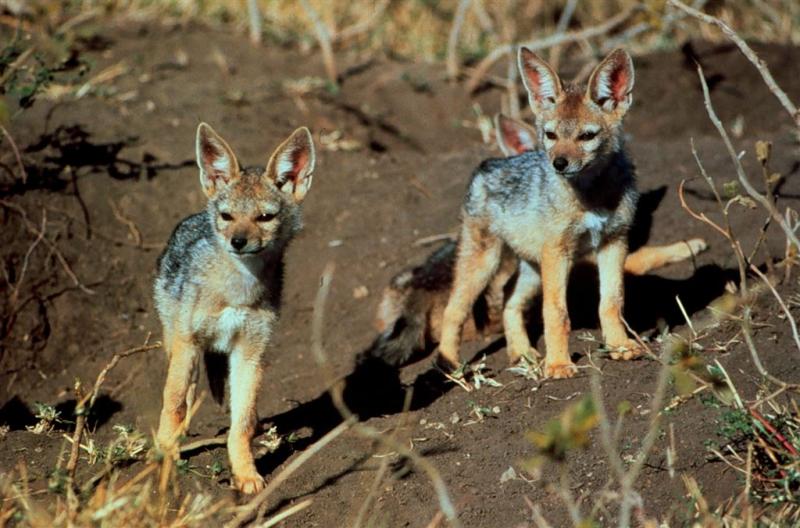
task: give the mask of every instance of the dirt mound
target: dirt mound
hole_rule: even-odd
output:
[[[507,372],[502,339],[469,347],[503,385],[468,394],[443,382],[426,361],[398,373],[353,370],[353,357],[375,337],[370,323],[381,290],[395,272],[422,259],[432,248],[415,244],[420,238],[454,231],[468,175],[481,159],[498,153],[482,143],[474,123],[474,103],[488,115],[498,110],[498,94],[489,89],[471,100],[460,85],[445,83],[441,67],[354,56],[343,61],[350,72],[338,94],[310,87],[321,68],[318,58],[273,48],[256,48],[227,33],[193,27],[169,34],[150,29],[113,31],[106,50],[89,52],[97,71],[123,62],[125,72],[112,85],[76,100],[53,103],[41,100],[14,123],[13,133],[29,162],[29,183],[4,189],[0,237],[6,268],[20,273],[27,250],[44,224],[47,239],[34,248],[25,277],[29,293],[2,344],[0,398],[2,421],[12,428],[2,441],[1,467],[10,468],[22,457],[28,462],[31,489],[45,488],[62,442],[24,430],[36,422],[34,402],[59,404],[62,419],[70,419],[75,377],[90,381],[114,353],[161,336],[150,293],[158,251],[179,219],[204,206],[193,158],[193,135],[199,120],[208,122],[228,140],[245,164],[264,164],[270,152],[295,126],[308,125],[321,140],[314,186],[304,206],[306,228],[289,250],[284,308],[259,404],[261,420],[294,440],[258,460],[266,479],[292,455],[339,423],[310,352],[311,306],[325,262],[334,261],[337,269],[326,315],[326,346],[338,375],[349,375],[348,402],[376,429],[396,425],[404,401],[401,381],[414,387],[414,399],[402,434],[441,471],[454,496],[464,526],[514,526],[529,519],[525,496],[541,504],[555,524],[568,519],[561,503],[543,487],[519,478],[503,481],[500,475],[534,453],[524,433],[538,428],[588,389],[588,373],[566,381],[533,383]],[[772,169],[785,176],[779,203],[797,208],[800,191],[797,175],[800,159],[790,123],[753,68],[731,47],[698,45],[694,49],[636,57],[635,103],[627,126],[647,208],[640,239],[659,244],[702,235],[712,246],[695,260],[628,282],[626,311],[635,329],[649,335],[664,323],[681,329],[685,320],[674,299],[678,295],[690,315],[702,309],[737,277],[729,246],[681,210],[676,191],[680,179],[689,178],[688,195],[694,208],[709,213],[717,210],[698,174],[688,142],[692,136],[709,172],[722,183],[734,179],[729,157],[708,121],[691,57],[703,62],[718,112],[725,123],[740,122],[736,143],[749,167],[754,167],[753,143],[757,138],[774,142]],[[342,526],[352,522],[380,464],[367,441],[349,432],[287,481],[270,510],[313,494],[314,504],[291,520],[292,526]],[[128,424],[146,433],[156,426],[166,363],[160,350],[128,358],[106,381],[103,402],[90,424],[98,443],[113,437],[112,424]],[[691,471],[712,502],[727,499],[737,476],[707,454],[704,441],[716,438],[718,410],[694,399],[672,411],[664,425],[674,427],[678,472]],[[635,410],[624,425],[622,455],[632,453],[641,444],[657,369],[651,361],[623,363],[602,362],[606,406],[628,400]],[[427,478],[399,461],[392,477],[377,490],[378,512],[388,526],[421,525],[439,510]],[[665,458],[666,438],[660,438],[639,482],[647,514],[680,518],[687,509],[681,478],[669,478]],[[800,372],[787,326],[774,318],[778,307],[763,305],[757,312],[757,337],[767,369],[789,381],[800,382]],[[720,359],[748,397],[755,392],[750,361],[733,325],[722,324],[706,340],[709,359]],[[575,317],[570,346],[586,367],[584,333],[597,336],[595,279],[590,271],[572,281],[570,307]],[[211,449],[190,457],[184,480],[191,486],[225,497],[228,475],[225,449]],[[596,442],[569,463],[570,476],[581,494],[602,490],[609,470],[601,447]],[[800,100],[799,49],[766,47],[759,50],[791,97]],[[207,402],[193,422],[192,435],[214,436],[228,425],[224,413]],[[753,247],[764,215],[738,207],[732,223],[747,248]],[[772,228],[758,260],[783,254],[783,238]],[[215,56],[222,53],[233,71],[222,71]]]

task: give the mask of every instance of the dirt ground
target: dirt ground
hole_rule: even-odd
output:
[[[66,443],[58,430],[47,435],[28,433],[35,402],[48,402],[69,415],[74,379],[90,382],[115,353],[161,337],[150,293],[158,252],[176,223],[205,204],[193,159],[195,127],[205,120],[227,139],[245,164],[264,164],[273,148],[297,126],[307,125],[318,135],[338,130],[364,148],[336,151],[318,142],[318,164],[312,189],[304,205],[305,229],[289,249],[282,320],[268,362],[258,408],[261,422],[293,440],[259,457],[258,467],[268,480],[298,452],[339,423],[338,415],[325,394],[325,376],[314,363],[310,348],[311,308],[325,263],[334,261],[336,269],[326,313],[325,346],[338,376],[351,374],[354,356],[369,345],[375,334],[371,322],[383,286],[402,268],[419,263],[433,247],[414,244],[424,237],[456,231],[460,201],[473,166],[499,152],[482,142],[474,123],[476,102],[488,116],[499,109],[499,90],[489,87],[471,98],[459,84],[445,83],[441,66],[398,62],[378,56],[340,56],[346,76],[340,93],[288,96],[283,83],[323,72],[319,58],[276,48],[255,48],[231,33],[195,27],[172,30],[110,27],[81,51],[96,72],[124,60],[124,73],[77,101],[40,101],[14,121],[12,131],[28,162],[28,184],[2,187],[2,201],[20,205],[37,226],[46,210],[47,230],[88,293],[75,286],[46,245],[35,248],[26,280],[34,293],[0,347],[0,415],[11,429],[0,441],[0,469],[27,461],[31,490],[43,489]],[[426,359],[398,374],[358,373],[349,377],[347,401],[374,428],[385,431],[406,420],[398,435],[442,472],[465,527],[517,526],[531,519],[526,497],[540,506],[555,527],[567,524],[567,511],[543,480],[529,480],[520,465],[535,452],[525,432],[536,430],[590,390],[587,368],[571,380],[532,382],[508,372],[501,337],[464,347],[465,357],[485,355],[489,371],[502,385],[468,393],[441,380]],[[643,196],[638,243],[664,243],[701,236],[710,241],[710,250],[687,262],[627,282],[626,317],[637,331],[652,336],[665,323],[682,332],[685,322],[674,298],[679,296],[689,314],[699,314],[737,275],[729,246],[709,228],[690,218],[680,207],[676,186],[686,177],[688,202],[699,211],[717,211],[699,175],[688,143],[692,137],[708,171],[719,183],[736,179],[729,158],[706,115],[694,67],[686,50],[635,57],[636,87],[626,126]],[[772,169],[786,177],[779,190],[781,206],[800,207],[800,153],[790,123],[753,68],[731,46],[694,45],[706,69],[717,111],[727,125],[740,119],[741,134],[735,141],[753,175],[758,175],[752,144],[759,138],[773,142]],[[708,454],[705,442],[718,439],[719,410],[694,398],[668,414],[663,429],[674,428],[677,455],[671,479],[665,455],[669,435],[661,435],[638,482],[646,515],[681,520],[691,510],[680,473],[693,474],[712,504],[719,504],[739,489],[736,473]],[[269,512],[310,496],[314,504],[286,522],[286,526],[348,526],[354,519],[385,455],[370,442],[349,431],[294,474],[269,502]],[[166,364],[163,352],[155,350],[127,358],[110,374],[90,425],[97,443],[114,438],[113,424],[128,424],[148,434],[156,427]],[[385,526],[426,526],[439,509],[428,478],[409,463],[393,459],[390,476],[378,487],[375,520]],[[642,440],[658,368],[653,361],[616,362],[600,360],[607,409],[627,399],[635,411],[624,423],[622,456],[634,454]],[[756,337],[766,369],[787,381],[800,383],[800,368],[789,330],[773,302],[756,307]],[[723,323],[702,339],[705,360],[722,362],[744,397],[753,398],[758,378],[734,323]],[[570,285],[571,349],[582,368],[593,345],[577,338],[587,332],[597,337],[596,286],[592,273],[578,274]],[[183,486],[220,497],[232,496],[224,448],[191,453]],[[568,461],[573,492],[591,494],[605,486],[609,467],[598,440]],[[5,269],[17,269],[33,238],[13,210],[3,207],[1,241]],[[758,48],[792,99],[800,100],[799,49]],[[208,399],[193,422],[190,440],[224,432],[228,416]],[[735,206],[732,225],[747,248],[753,248],[764,214]],[[784,255],[783,237],[772,227],[756,262]],[[403,385],[415,387],[411,410],[402,418]],[[526,478],[500,480],[510,466]],[[785,296],[796,293],[795,280],[780,287]],[[474,408],[500,410],[479,420]],[[231,71],[220,69],[217,56],[224,55]],[[97,472],[82,462],[79,475]],[[226,468],[216,476],[210,469],[221,463]]]

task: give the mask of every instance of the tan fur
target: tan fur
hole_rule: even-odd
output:
[[[264,487],[264,481],[256,469],[250,444],[257,424],[256,401],[262,377],[261,359],[270,341],[279,312],[284,249],[301,226],[299,205],[310,185],[314,164],[314,150],[309,130],[300,128],[278,147],[266,167],[240,168],[229,145],[206,124],[198,126],[196,150],[202,188],[209,199],[206,211],[184,219],[176,229],[159,261],[159,270],[155,285],[156,307],[163,325],[165,347],[169,363],[157,440],[164,449],[172,449],[189,426],[187,412],[194,403],[200,358],[205,351],[227,354],[230,380],[231,424],[227,442],[234,487],[244,493],[255,493]],[[210,377],[221,373],[209,372]]]
[[[519,55],[520,70],[537,122],[542,156],[536,153],[526,161],[511,159],[507,164],[490,164],[476,172],[466,199],[452,290],[444,315],[439,353],[441,360],[454,370],[459,366],[459,347],[462,328],[472,307],[496,273],[505,247],[526,263],[526,281],[519,281],[504,311],[505,330],[512,362],[535,352],[529,343],[522,319],[523,308],[542,282],[544,337],[546,349],[544,372],[548,378],[572,377],[576,372],[568,351],[569,319],[566,302],[567,281],[573,261],[594,253],[600,275],[600,321],[605,342],[614,349],[613,359],[631,359],[641,352],[636,342],[628,338],[621,317],[623,306],[623,275],[627,253],[627,231],[634,218],[636,195],[632,166],[623,149],[621,122],[631,102],[633,66],[628,54],[616,49],[594,69],[586,89],[562,82],[548,64],[523,47]],[[648,250],[631,262],[637,271],[664,261],[658,251]],[[531,201],[524,207],[513,198],[517,194]],[[518,187],[517,193],[503,191],[502,185]],[[520,172],[524,168],[537,181],[533,183]]]
[[[524,318],[524,312],[531,299],[541,291],[541,279],[537,271],[516,256],[507,246],[503,246],[497,271],[482,294],[487,308],[486,320],[475,320],[476,308],[471,308],[461,330],[461,339],[467,341],[481,339],[505,329],[509,359],[512,364],[524,358],[534,362],[540,354],[530,345]],[[444,312],[451,288],[442,277],[448,277],[450,263],[439,256],[442,250],[437,250],[428,259],[424,267],[409,269],[398,274],[384,291],[376,315],[376,326],[380,332],[389,331],[399,319],[416,319],[415,314],[422,314],[426,323],[421,336],[421,349],[425,343],[440,343]],[[667,265],[692,258],[706,249],[708,245],[701,238],[662,246],[646,246],[626,256],[624,267],[625,273],[642,275]],[[506,156],[515,156],[538,147],[536,129],[523,122],[498,114],[494,120],[498,146]],[[607,325],[622,305],[608,307],[606,317]],[[597,253],[592,252],[583,256],[583,260],[597,263]],[[619,353],[632,357],[633,351],[620,350],[612,352],[616,357]],[[507,291],[512,283],[513,291]],[[415,285],[414,276],[420,284]]]

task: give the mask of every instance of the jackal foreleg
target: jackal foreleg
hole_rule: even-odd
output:
[[[642,351],[640,346],[634,340],[629,338],[622,322],[622,315],[624,303],[624,269],[627,252],[627,243],[623,237],[609,242],[598,250],[597,259],[600,282],[600,295],[599,316],[603,336],[606,343],[612,350],[611,355],[612,359],[631,359],[640,355]]]

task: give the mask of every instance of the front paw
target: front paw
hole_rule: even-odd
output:
[[[244,494],[254,494],[262,490],[265,486],[265,480],[254,470],[242,475],[234,475],[234,485],[235,489]]]
[[[520,365],[523,361],[530,365],[539,365],[541,360],[541,355],[534,347],[530,346],[521,350],[518,350],[510,348],[508,350],[509,363],[512,367]]]
[[[577,367],[571,361],[567,363],[545,364],[545,377],[553,379],[564,379],[574,377],[577,372]]]
[[[435,367],[437,368],[447,375],[459,379],[464,377],[464,365],[460,364],[459,359],[454,359],[439,352],[436,356],[434,362]]]
[[[639,357],[643,355],[644,351],[643,347],[639,343],[632,339],[628,339],[619,344],[613,344],[609,343],[608,346],[610,349],[609,355],[612,360],[631,360]]]

